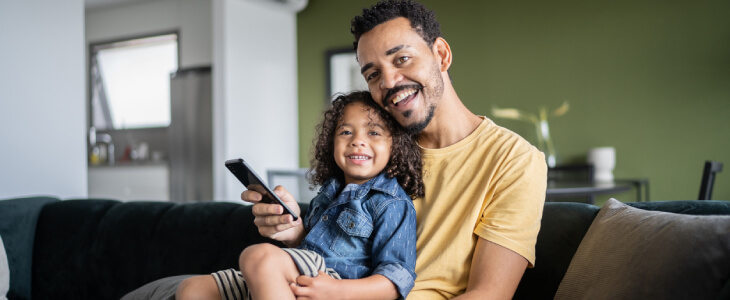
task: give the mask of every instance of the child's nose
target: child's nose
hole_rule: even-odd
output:
[[[365,139],[359,134],[357,134],[353,136],[353,138],[351,144],[354,147],[359,147],[367,145]]]
[[[365,141],[361,139],[354,139],[351,144],[353,147],[357,147],[364,146],[366,145]]]

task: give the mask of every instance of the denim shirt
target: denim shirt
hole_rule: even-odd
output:
[[[394,178],[388,178],[382,173],[354,189],[337,194],[342,184],[334,178],[329,179],[321,189],[319,194],[313,199],[303,221],[307,235],[299,248],[316,252],[324,257],[327,267],[334,269],[344,279],[357,279],[380,273],[394,283],[401,297],[405,298],[414,285],[416,253],[416,213],[411,199]]]

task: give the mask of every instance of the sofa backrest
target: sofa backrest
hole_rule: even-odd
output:
[[[67,200],[46,205],[42,210],[37,227],[33,258],[32,287],[34,299],[118,299],[127,293],[153,280],[174,275],[187,274],[204,274],[237,266],[238,257],[242,249],[252,244],[271,241],[260,236],[253,222],[251,206],[224,202],[215,202],[180,204],[165,202],[121,202],[110,200]]]

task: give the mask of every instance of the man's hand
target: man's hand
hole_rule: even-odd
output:
[[[292,291],[298,300],[323,299],[334,299],[373,300],[394,299],[398,298],[399,294],[394,284],[384,276],[379,274],[372,275],[361,279],[334,279],[321,270],[316,277],[302,276],[297,277],[296,284],[292,283],[290,287]]]
[[[300,207],[292,195],[281,186],[277,186],[273,192],[295,213],[300,216],[296,222],[290,214],[283,214],[284,210],[282,206],[278,204],[261,203],[262,196],[260,193],[250,190],[244,191],[241,195],[241,199],[247,202],[254,203],[252,210],[255,217],[254,224],[258,227],[260,235],[276,240],[281,241],[289,247],[294,247],[299,245],[304,237],[304,230],[300,213]]]
[[[304,275],[297,277],[296,284],[292,283],[290,286],[294,294],[298,300],[306,299],[313,300],[321,299],[325,300],[342,298],[342,292],[338,287],[340,280],[335,279],[320,270],[318,276],[312,277]]]

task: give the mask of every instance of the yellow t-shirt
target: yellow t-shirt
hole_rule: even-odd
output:
[[[480,237],[509,249],[526,258],[532,267],[535,260],[535,246],[545,199],[547,168],[543,154],[518,135],[493,123],[490,119],[483,117],[483,121],[476,130],[467,137],[453,145],[439,149],[423,149],[425,197],[414,200],[418,226],[416,273],[415,287],[408,296],[408,300],[421,299],[449,299],[465,292],[476,242]]]

